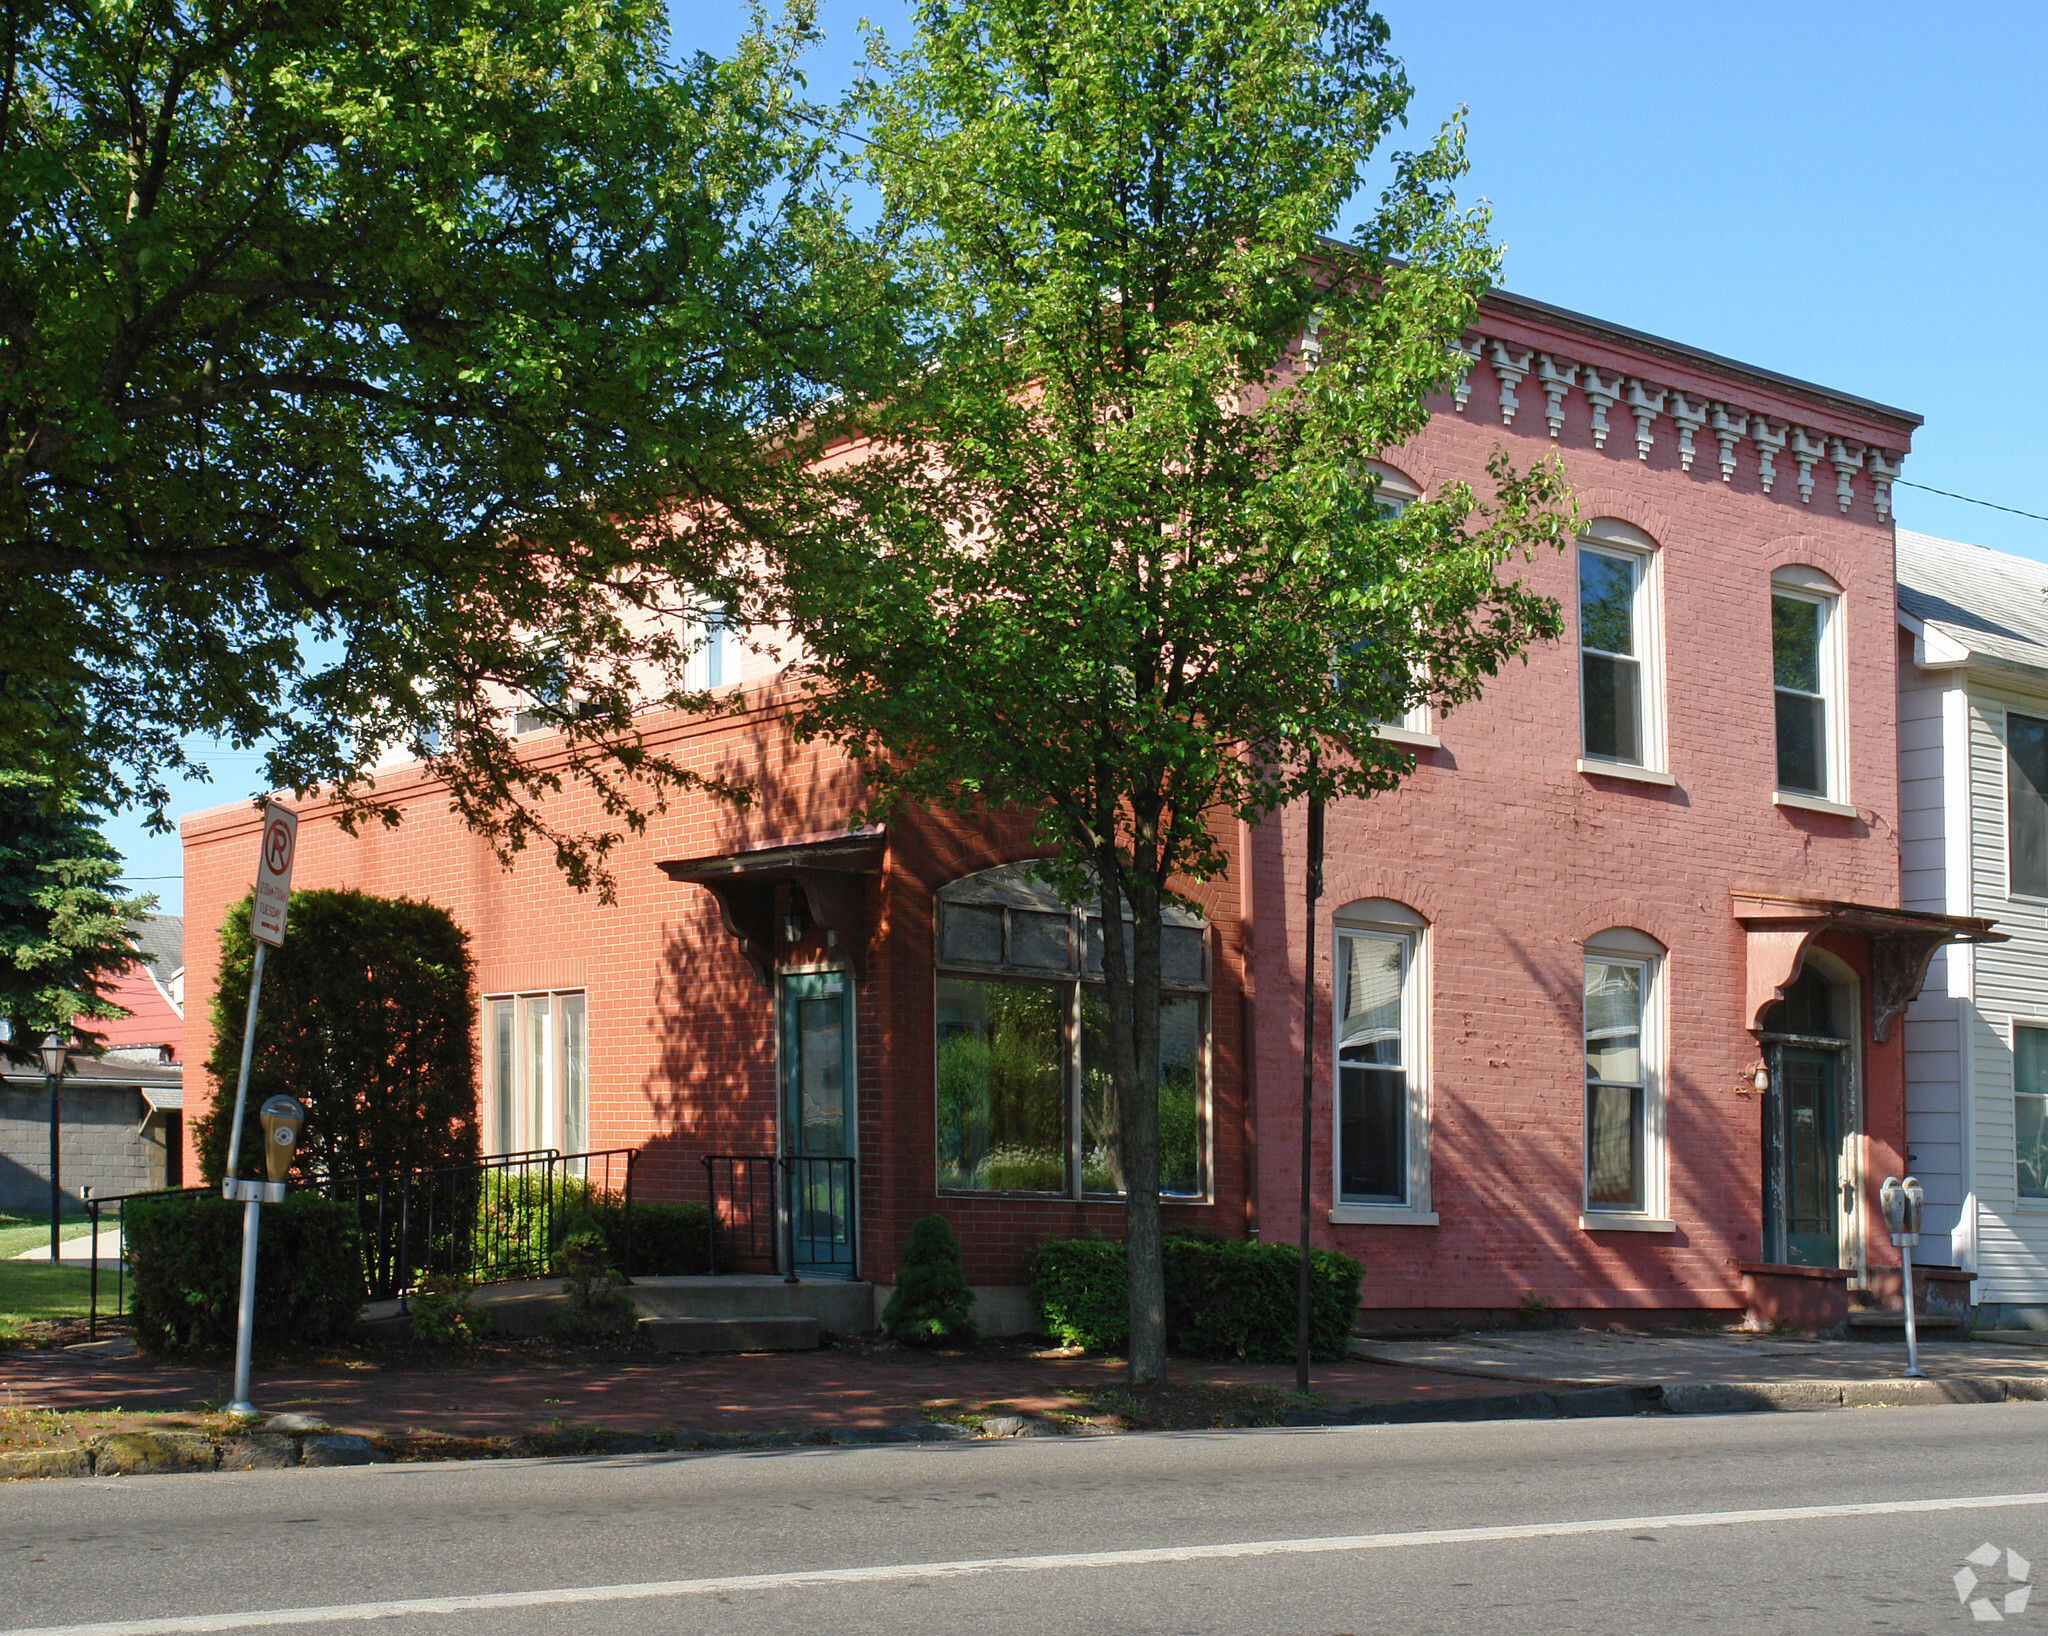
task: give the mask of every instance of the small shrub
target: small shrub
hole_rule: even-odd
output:
[[[631,1215],[631,1272],[633,1276],[699,1275],[708,1272],[711,1229],[707,1208],[699,1203],[649,1203],[635,1200]],[[589,1213],[604,1236],[613,1266],[625,1266],[625,1214],[621,1197],[614,1193],[594,1198]],[[719,1248],[719,1270],[730,1270],[722,1244]]]
[[[979,1328],[969,1312],[976,1298],[965,1282],[957,1240],[944,1216],[934,1213],[914,1223],[900,1260],[893,1293],[883,1313],[883,1325],[894,1339],[913,1345],[935,1345],[954,1340],[974,1340]]]
[[[593,1217],[577,1217],[555,1250],[555,1271],[564,1276],[563,1293],[569,1297],[569,1310],[555,1314],[550,1323],[551,1330],[568,1339],[586,1339],[625,1333],[638,1322],[638,1310],[622,1288],[622,1281],[611,1267],[608,1246]]]
[[[125,1209],[126,1245],[134,1282],[133,1311],[136,1341],[144,1350],[175,1355],[231,1350],[236,1339],[244,1206],[218,1198],[186,1196],[132,1201]],[[345,1332],[359,1313],[363,1297],[356,1214],[353,1204],[294,1192],[282,1204],[263,1206],[258,1243],[254,1339],[265,1346],[319,1343]]]
[[[1293,1246],[1223,1239],[1207,1233],[1169,1233],[1164,1248],[1167,1331],[1172,1349],[1190,1355],[1267,1362],[1291,1362],[1296,1346],[1299,1255]],[[1103,1351],[1120,1350],[1128,1341],[1128,1285],[1124,1245],[1104,1239],[1044,1241],[1032,1255],[1030,1289],[1045,1333],[1065,1344]],[[1310,1355],[1321,1361],[1341,1360],[1356,1313],[1363,1268],[1350,1257],[1316,1249],[1310,1259]]]
[[[1028,1269],[1029,1290],[1043,1333],[1062,1344],[1098,1352],[1121,1349],[1128,1336],[1128,1289],[1124,1245],[1100,1238],[1043,1241],[1033,1254]]]
[[[1523,1328],[1540,1329],[1551,1327],[1554,1320],[1554,1299],[1532,1291],[1525,1291],[1519,1303],[1519,1317]]]
[[[428,1278],[408,1300],[410,1338],[415,1342],[439,1346],[471,1347],[488,1324],[488,1314],[473,1310],[470,1305],[471,1287],[459,1279],[437,1276]]]

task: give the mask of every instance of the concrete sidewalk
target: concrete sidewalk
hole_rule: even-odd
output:
[[[1428,1370],[1463,1379],[1585,1388],[1656,1388],[1673,1408],[1698,1396],[1702,1388],[1787,1388],[1777,1396],[1787,1405],[1803,1402],[1845,1401],[1865,1399],[1867,1386],[1901,1380],[1907,1362],[1903,1341],[1808,1339],[1737,1331],[1649,1332],[1558,1329],[1486,1332],[1428,1341],[1352,1340],[1352,1355],[1395,1368]],[[1921,1368],[1930,1381],[1948,1385],[1946,1396],[1904,1381],[1902,1390],[1920,1399],[1946,1401],[2048,1396],[2048,1348],[2030,1332],[1991,1332],[1973,1339],[1923,1340],[1918,1348]],[[1771,1394],[1750,1392],[1762,1407]]]

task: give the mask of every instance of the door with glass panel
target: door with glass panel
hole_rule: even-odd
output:
[[[793,1259],[797,1271],[851,1276],[854,1271],[854,1158],[856,1136],[853,1073],[854,1049],[851,982],[843,972],[785,973],[780,981],[783,1162]]]
[[[1826,1268],[1840,1265],[1839,1197],[1840,1137],[1837,1089],[1838,1055],[1830,1050],[1787,1047],[1781,1049],[1777,1086],[1778,1145],[1782,1163],[1785,1257],[1790,1264]]]

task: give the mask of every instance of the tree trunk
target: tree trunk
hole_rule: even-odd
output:
[[[1130,1331],[1128,1350],[1129,1381],[1136,1386],[1166,1379],[1166,1331],[1159,1185],[1158,1104],[1162,898],[1158,882],[1141,876],[1132,882],[1128,942],[1115,852],[1105,848],[1099,859],[1110,1057],[1119,1113],[1119,1138],[1124,1176]]]

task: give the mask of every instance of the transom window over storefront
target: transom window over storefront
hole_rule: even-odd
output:
[[[1109,1068],[1100,917],[1068,905],[1025,863],[985,871],[944,887],[938,895],[935,1088],[937,1187],[943,1191],[1028,1193],[1072,1197],[1121,1194],[1126,1189],[1117,1136],[1120,1112]],[[1163,933],[1159,1121],[1162,1195],[1201,1198],[1208,1191],[1208,957],[1206,925],[1193,913],[1169,908]]]

